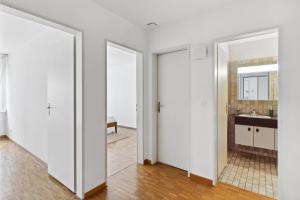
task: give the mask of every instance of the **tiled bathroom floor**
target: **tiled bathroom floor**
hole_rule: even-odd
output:
[[[220,176],[219,181],[225,183],[236,186],[240,188],[267,196],[272,198],[277,199],[277,163],[276,159],[272,158],[243,153],[237,152],[228,152],[228,164]]]

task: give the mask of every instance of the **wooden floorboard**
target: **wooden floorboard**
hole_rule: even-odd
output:
[[[129,136],[129,137],[107,144],[107,171],[108,177],[124,169],[133,164],[137,164],[137,138],[136,131],[137,130],[120,127],[118,128],[119,132],[117,133],[112,133],[112,136],[116,134]]]
[[[161,164],[153,165],[138,165],[134,164],[109,178],[107,183],[108,187],[92,196],[86,199],[91,200],[133,200],[137,199],[146,200],[172,200],[176,199],[189,200],[256,200],[263,199],[268,200],[268,198],[234,187],[223,184],[213,187],[202,185],[189,179],[184,171]],[[46,167],[30,154],[7,139],[0,139],[0,199],[7,200],[67,200],[76,199],[75,195],[64,187],[49,178]]]
[[[161,164],[158,164],[153,166],[149,165],[134,165],[109,178],[108,183],[108,188],[87,199],[94,200],[109,199],[113,200],[122,199],[126,200],[133,199],[144,199],[155,200],[159,199],[168,200],[168,199],[205,200],[271,200],[269,198],[234,187],[224,184],[219,184],[215,187],[208,186],[199,184],[191,180],[184,171]]]

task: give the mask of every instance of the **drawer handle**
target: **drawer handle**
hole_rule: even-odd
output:
[[[251,128],[248,128],[248,131],[251,131]]]
[[[257,127],[256,132],[259,132],[259,129]]]

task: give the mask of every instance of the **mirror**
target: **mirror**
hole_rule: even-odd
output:
[[[245,67],[239,67],[237,71],[238,75],[238,89],[239,93],[238,98],[240,100],[260,100],[264,101],[273,100],[277,100],[277,88],[278,64],[274,65],[265,65]]]

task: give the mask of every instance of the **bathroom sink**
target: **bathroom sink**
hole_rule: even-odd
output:
[[[271,117],[270,116],[262,115],[258,115],[244,114],[239,114],[239,116],[244,117],[255,118],[259,118],[270,119]]]

